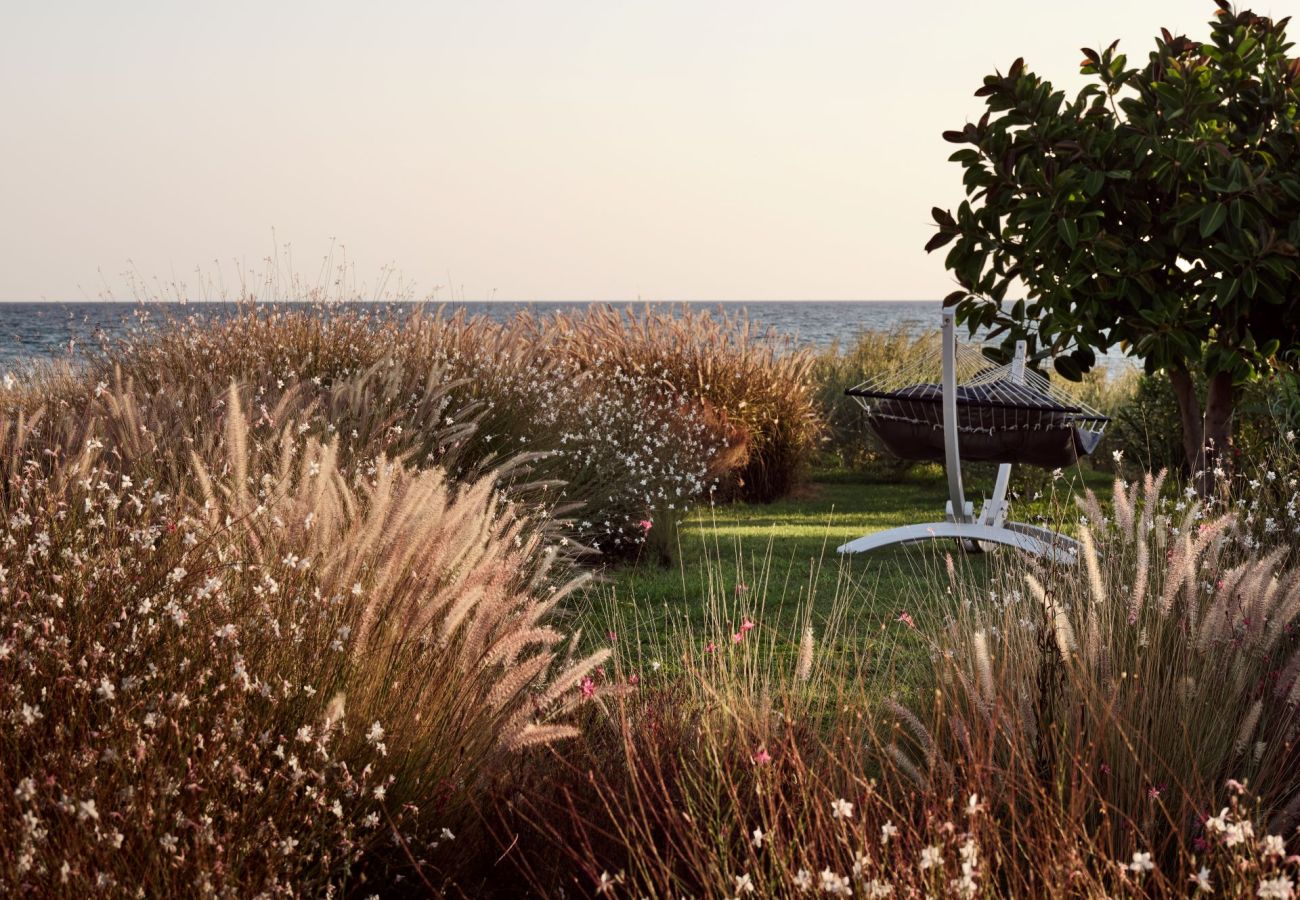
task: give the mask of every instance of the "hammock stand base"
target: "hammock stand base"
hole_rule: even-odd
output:
[[[939,539],[956,539],[964,551],[983,552],[995,545],[1010,546],[1049,560],[1070,564],[1077,559],[1078,545],[1073,539],[1052,530],[1008,519],[1009,504],[1006,500],[1012,465],[1006,461],[999,465],[992,496],[983,503],[978,517],[974,513],[973,504],[965,499],[960,460],[955,322],[952,310],[944,310],[942,321],[942,397],[944,460],[949,489],[944,521],[906,525],[867,535],[845,543],[838,548],[840,554],[861,553],[887,546]],[[1011,380],[1017,384],[1025,381],[1025,343],[1018,342],[1011,368]]]

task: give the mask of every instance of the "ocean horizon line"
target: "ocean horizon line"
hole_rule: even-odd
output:
[[[316,300],[298,299],[252,299],[256,303],[309,304],[315,303],[408,304],[596,304],[658,304],[671,303],[714,304],[843,303],[850,304],[873,303],[933,303],[942,301],[943,297],[900,299],[829,299],[815,298],[751,299],[745,298],[717,299],[682,298],[660,299],[637,298],[627,299],[518,299],[500,298],[468,299],[464,298],[448,299],[434,297],[417,299],[364,299],[360,298]],[[0,299],[0,305],[27,304],[74,304],[97,303],[117,305],[160,304],[191,305],[250,302],[246,300],[227,298],[144,299],[95,298],[67,299],[37,298],[33,299]]]

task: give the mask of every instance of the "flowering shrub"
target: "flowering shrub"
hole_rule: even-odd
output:
[[[544,333],[533,332],[538,323],[522,317],[504,325],[457,315],[416,319],[408,326],[406,338],[419,349],[418,358],[431,362],[456,380],[458,394],[478,412],[469,452],[484,458],[500,458],[530,450],[530,477],[555,481],[555,498],[573,514],[575,536],[608,553],[625,553],[662,534],[699,498],[708,496],[731,459],[726,447],[737,438],[708,402],[679,388],[661,367],[634,372],[615,365],[593,366],[579,361]]]
[[[175,487],[160,482],[104,438],[138,431],[135,408],[116,398],[117,419],[88,420],[84,448],[51,466],[29,423],[2,422],[13,449],[0,529],[0,830],[0,888],[4,893],[143,892],[157,895],[319,892],[371,878],[390,885],[406,879],[435,891],[461,860],[451,841],[473,830],[472,799],[520,750],[574,735],[565,719],[582,698],[579,684],[604,653],[575,661],[547,618],[575,582],[557,581],[541,537],[503,501],[491,477],[454,489],[437,469],[417,471],[385,459],[348,471],[338,468],[338,442],[299,438],[295,421],[249,424],[239,392],[230,388],[212,446],[193,454],[189,478]]]

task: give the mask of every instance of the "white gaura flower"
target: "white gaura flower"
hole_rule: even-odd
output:
[[[765,837],[765,835],[761,827],[756,827],[751,834],[751,842],[755,849],[762,849]]]
[[[865,896],[874,900],[881,900],[893,894],[893,886],[888,882],[876,879],[873,879],[865,885]]]
[[[802,891],[809,890],[812,886],[812,877],[809,871],[801,868],[797,872],[793,880],[795,887]]]
[[[853,817],[854,804],[842,798],[839,798],[832,802],[832,812],[835,819],[849,819]]]
[[[1264,857],[1269,858],[1274,857],[1281,858],[1286,856],[1286,852],[1285,843],[1282,837],[1277,835],[1266,835],[1261,843],[1261,851]]]
[[[1260,898],[1267,898],[1267,900],[1290,900],[1294,895],[1294,886],[1292,880],[1284,875],[1270,879],[1262,880],[1258,887],[1256,896]]]
[[[1151,853],[1147,852],[1134,852],[1131,861],[1128,866],[1129,870],[1135,873],[1142,874],[1151,871],[1155,868],[1151,858]]]
[[[882,846],[888,844],[891,839],[897,835],[899,829],[890,820],[881,826],[881,842]]]
[[[746,873],[734,877],[737,896],[748,894],[754,893],[754,886],[750,875]]]
[[[1229,825],[1225,832],[1225,844],[1230,847],[1249,842],[1253,835],[1253,824],[1249,821],[1241,821]]]
[[[1210,877],[1210,872],[1208,868],[1202,867],[1198,872],[1189,878],[1195,886],[1197,892],[1204,893],[1213,893],[1213,886]]]
[[[820,874],[821,887],[823,892],[838,896],[851,896],[852,889],[847,878],[839,875],[827,867]]]
[[[923,871],[935,867],[941,867],[943,864],[942,848],[936,845],[931,845],[922,849],[919,864],[919,869]]]

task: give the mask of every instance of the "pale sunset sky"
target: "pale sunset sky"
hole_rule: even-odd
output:
[[[1060,86],[1077,89],[1079,49],[1120,38],[1132,61],[1144,58],[1160,26],[1204,39],[1214,6],[1209,0],[993,0],[989,2],[563,2],[141,2],[48,2],[7,3],[0,40],[0,300],[130,298],[123,271],[184,283],[195,298],[217,273],[229,284],[279,245],[291,244],[295,267],[312,282],[332,239],[345,246],[360,288],[372,289],[384,265],[395,264],[414,295],[484,299],[934,299],[952,289],[940,254],[925,255],[932,207],[961,201],[960,171],[939,133],[979,117],[981,77],[1023,55],[1030,67]],[[1275,0],[1252,5],[1256,12],[1281,16],[1293,12]]]

